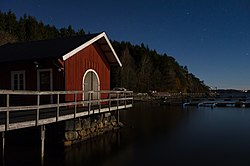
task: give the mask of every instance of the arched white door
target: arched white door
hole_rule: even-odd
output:
[[[89,93],[87,92],[92,91],[94,91],[91,96],[90,96],[92,100],[100,99],[99,98],[99,92],[97,91],[100,91],[100,81],[98,75],[96,71],[92,69],[90,69],[86,71],[83,77],[83,85],[82,85],[84,93],[83,94],[83,100],[89,100]]]

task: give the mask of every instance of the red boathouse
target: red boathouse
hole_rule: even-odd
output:
[[[102,33],[55,39],[7,44],[0,46],[0,89],[15,90],[27,90],[50,91],[67,91],[78,90],[89,91],[110,90],[110,69],[111,65],[117,65],[122,66],[122,65],[111,44],[105,32]],[[77,96],[78,100],[86,98],[89,96],[84,95],[82,96]],[[52,97],[43,100],[48,100],[47,102],[52,103],[54,99]],[[66,100],[73,100],[73,96],[67,95]],[[93,98],[100,98],[99,93],[95,93]]]

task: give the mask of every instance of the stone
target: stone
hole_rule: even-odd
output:
[[[90,132],[93,133],[96,131],[96,128],[90,128]]]
[[[87,134],[86,130],[81,130],[79,131],[78,132],[79,136],[81,136],[81,138],[88,136],[87,135]]]
[[[90,128],[90,123],[91,125],[90,118],[85,118],[87,119],[83,119],[82,122],[82,129],[86,129]]]
[[[123,127],[122,128],[126,126],[121,122],[118,123],[119,127]]]
[[[102,121],[103,119],[103,114],[97,116],[98,121]]]
[[[91,132],[90,129],[86,129],[86,134],[89,135],[90,135]]]
[[[72,141],[64,141],[64,146],[71,146],[72,145]]]
[[[111,116],[111,113],[105,113],[104,116],[106,118]]]
[[[111,116],[110,122],[111,121],[112,122],[117,121],[115,117],[116,116]]]
[[[103,121],[101,121],[98,126],[99,128],[100,129],[104,127],[103,123],[101,122]]]
[[[65,132],[65,137],[66,141],[72,141],[78,139],[78,132],[74,131],[69,131]]]
[[[107,124],[109,123],[107,119],[104,119],[103,121],[103,125],[105,126],[109,125]]]
[[[81,120],[75,120],[75,130],[80,131],[78,130],[82,130]]]
[[[117,122],[116,121],[112,121],[114,122],[111,122],[112,126],[117,126]]]
[[[74,130],[74,120],[67,120],[69,121],[65,121],[65,129],[66,131],[70,131]]]
[[[92,128],[96,128],[97,126],[97,122],[92,122],[91,127]]]

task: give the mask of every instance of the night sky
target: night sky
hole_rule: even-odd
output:
[[[149,0],[128,0],[124,1],[118,0],[85,1],[81,0],[76,1],[38,0],[0,0],[0,11],[5,12],[10,10],[16,14],[18,18],[25,14],[35,16],[37,20],[42,21],[46,24],[54,25],[58,28],[67,27],[70,25],[76,30],[82,28],[87,32],[93,33],[105,31],[108,35],[110,39],[120,41],[128,41],[134,44],[139,44],[143,43],[161,54],[165,53],[175,58],[180,65],[188,67],[189,71],[205,82],[208,86],[220,88],[250,89],[250,0]]]

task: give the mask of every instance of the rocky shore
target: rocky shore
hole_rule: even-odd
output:
[[[104,113],[106,114],[96,115],[98,116],[89,117],[82,119],[78,119],[67,121],[65,122],[65,126],[64,145],[66,146],[70,146],[73,144],[84,141],[91,138],[105,133],[109,131],[116,130],[123,126],[122,122],[118,122],[116,117],[110,113]]]

